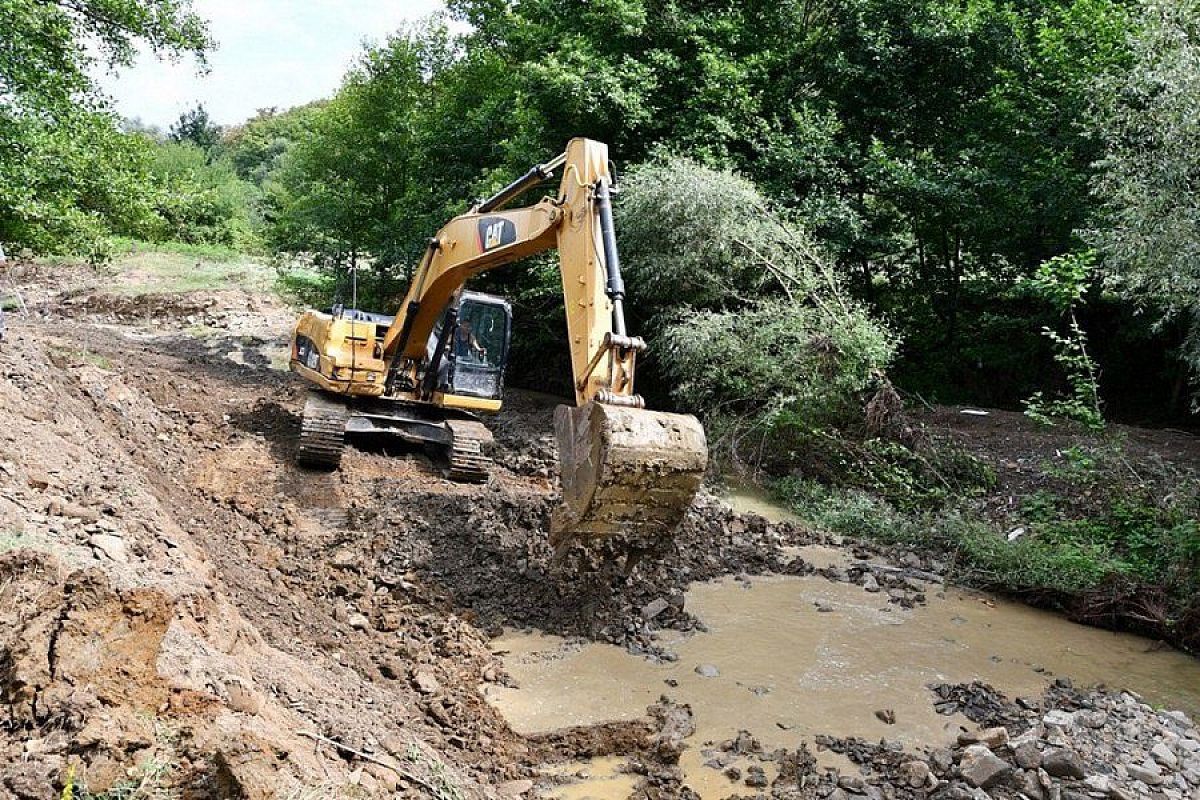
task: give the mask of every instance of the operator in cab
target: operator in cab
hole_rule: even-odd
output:
[[[468,319],[459,319],[457,326],[454,343],[454,353],[456,358],[465,357],[476,355],[481,361],[486,359],[487,349],[478,340],[473,329],[472,322]]]

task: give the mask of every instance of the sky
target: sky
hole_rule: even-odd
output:
[[[165,129],[184,111],[202,102],[215,122],[225,125],[236,124],[254,115],[259,108],[295,106],[333,94],[366,40],[377,41],[409,22],[443,9],[442,0],[194,0],[195,11],[207,20],[219,47],[209,55],[210,73],[200,74],[192,58],[173,65],[142,52],[134,66],[114,74],[107,71],[97,76],[101,87],[113,99],[116,112]]]

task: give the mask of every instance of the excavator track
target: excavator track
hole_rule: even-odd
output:
[[[349,412],[342,403],[315,392],[309,392],[303,413],[297,456],[300,465],[325,469],[336,469],[339,465],[345,442],[345,430]]]
[[[487,481],[492,463],[491,459],[485,452],[485,447],[493,441],[491,432],[481,423],[463,420],[449,420],[446,424],[454,436],[448,451],[449,466],[446,477],[458,482],[482,483]]]

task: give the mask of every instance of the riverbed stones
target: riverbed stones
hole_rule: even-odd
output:
[[[921,788],[930,780],[931,772],[929,765],[922,761],[916,760],[903,763],[900,769],[900,777],[912,788]]]
[[[959,765],[959,772],[962,778],[972,787],[986,789],[996,785],[1011,773],[1012,767],[1006,762],[995,755],[985,744],[974,744],[965,748],[960,758]]]
[[[1006,728],[998,726],[971,732],[961,733],[958,737],[959,745],[983,744],[994,750],[1007,744],[1009,740],[1009,735]]]
[[[1085,777],[1086,771],[1082,760],[1076,752],[1070,749],[1062,747],[1055,747],[1047,750],[1043,753],[1041,767],[1051,776],[1061,778],[1070,778],[1081,779]]]
[[[1150,762],[1141,765],[1133,764],[1128,765],[1127,769],[1129,776],[1149,786],[1157,786],[1165,782],[1158,766]]]
[[[1161,766],[1173,770],[1178,766],[1178,758],[1172,750],[1164,742],[1159,742],[1153,746],[1150,752],[1151,757]]]
[[[1026,740],[1014,746],[1013,751],[1014,760],[1020,768],[1027,770],[1034,770],[1041,766],[1042,758],[1042,754],[1036,742],[1032,740]]]
[[[713,678],[720,676],[720,671],[715,665],[709,664],[700,664],[695,667],[694,672],[702,677]]]
[[[642,607],[641,612],[641,616],[648,621],[655,619],[670,607],[669,601],[661,597],[653,600]]]
[[[1075,716],[1073,713],[1059,709],[1053,709],[1045,714],[1043,718],[1043,723],[1048,726],[1053,726],[1061,728],[1071,728],[1075,723]]]
[[[89,537],[88,543],[99,553],[110,560],[119,563],[128,563],[128,555],[125,541],[120,536],[98,533]]]

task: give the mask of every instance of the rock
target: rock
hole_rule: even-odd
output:
[[[1129,776],[1149,786],[1156,786],[1162,784],[1164,779],[1157,765],[1151,763],[1143,765],[1129,764],[1127,769]]]
[[[670,603],[665,599],[660,597],[643,606],[641,610],[641,616],[648,621],[657,617],[670,607]]]
[[[896,715],[893,709],[879,709],[874,712],[875,717],[886,724],[891,725],[896,724]]]
[[[931,765],[936,773],[943,776],[951,770],[954,761],[953,754],[950,750],[944,748],[940,748],[930,753],[930,759]]]
[[[731,781],[735,781],[740,780],[742,774],[740,769],[735,766],[730,766],[722,773]]]
[[[1108,715],[1101,711],[1079,711],[1074,714],[1074,721],[1079,725],[1091,729],[1099,729],[1104,727],[1107,723],[1108,719]]]
[[[747,768],[746,777],[744,782],[747,787],[756,788],[765,788],[768,784],[768,780],[762,767],[756,766],[751,766]]]
[[[1105,795],[1109,794],[1111,787],[1111,781],[1106,775],[1091,775],[1084,779],[1083,784],[1090,790]]]
[[[719,676],[720,672],[716,666],[709,664],[702,664],[695,667],[694,672],[703,677],[710,678]]]
[[[1046,713],[1043,718],[1043,724],[1050,726],[1056,726],[1062,728],[1071,728],[1075,723],[1074,714],[1059,709],[1055,709]]]
[[[533,781],[528,779],[522,779],[509,781],[501,784],[496,787],[496,793],[503,797],[518,797],[523,795],[530,791],[533,787]]]
[[[88,538],[88,543],[110,560],[120,563],[128,563],[128,556],[125,542],[121,537],[110,534],[95,534]]]
[[[818,602],[814,604],[818,612],[823,613],[830,613],[835,610],[833,606],[827,603]]]
[[[1018,780],[1018,790],[1032,800],[1046,800],[1046,795],[1039,779],[1036,771],[1032,770],[1027,770],[1022,772]]]
[[[378,666],[381,674],[386,678],[392,680],[399,680],[404,674],[406,670],[406,664],[402,659],[391,656],[384,656],[378,660]]]
[[[1082,759],[1072,750],[1065,748],[1050,748],[1043,753],[1041,767],[1051,776],[1062,778],[1066,777],[1080,779],[1085,778],[1086,772]]]
[[[1009,740],[1008,730],[1003,727],[995,727],[977,731],[961,733],[958,737],[958,743],[963,746],[979,743],[984,744],[993,750],[1007,744]]]
[[[1159,742],[1152,747],[1150,753],[1155,762],[1164,767],[1174,770],[1178,765],[1178,759],[1174,752],[1163,742]]]
[[[100,517],[100,512],[95,509],[84,507],[80,505],[72,503],[67,503],[62,508],[62,515],[79,520],[86,523],[94,523],[98,521]]]
[[[931,776],[931,771],[929,766],[923,761],[914,760],[903,763],[899,771],[900,778],[913,788],[920,788],[926,785]]]
[[[1024,741],[1015,747],[1013,751],[1015,760],[1018,766],[1026,770],[1035,770],[1042,765],[1042,755],[1035,741]]]
[[[360,613],[353,613],[346,619],[351,628],[358,630],[367,630],[370,626],[369,619],[364,615]]]
[[[424,695],[434,695],[441,691],[440,683],[431,671],[423,668],[415,671],[412,677],[413,685]]]
[[[877,580],[873,574],[867,573],[865,576],[862,586],[865,591],[873,593],[879,592],[881,588]]]
[[[261,710],[263,702],[262,697],[239,679],[232,678],[225,681],[225,689],[228,697],[227,704],[232,710],[247,714],[258,714]]]
[[[838,786],[848,792],[855,794],[865,794],[868,788],[866,782],[861,776],[853,775],[843,775],[838,780]]]
[[[1011,766],[993,754],[987,746],[982,744],[975,744],[967,747],[961,755],[959,765],[959,774],[972,787],[985,789],[1000,783],[1011,771]]]

